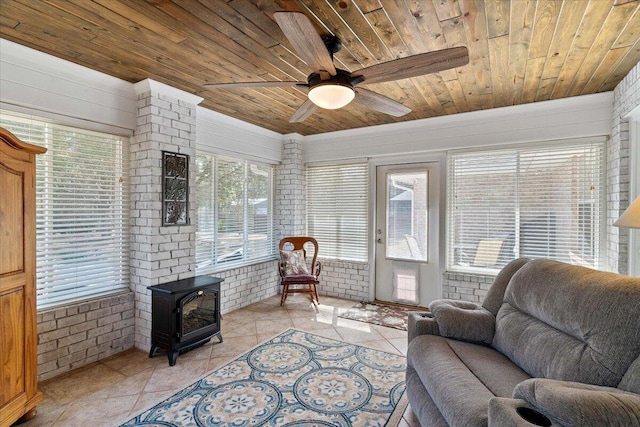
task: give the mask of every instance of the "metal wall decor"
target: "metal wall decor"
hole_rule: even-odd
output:
[[[162,210],[163,225],[167,226],[172,225],[185,225],[189,223],[188,210],[188,195],[189,191],[188,174],[189,155],[162,151]]]

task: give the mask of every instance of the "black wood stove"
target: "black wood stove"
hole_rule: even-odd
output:
[[[220,293],[220,285],[224,279],[208,276],[198,276],[148,287],[152,293],[152,321],[151,344],[149,357],[153,357],[156,351],[160,349],[166,350],[170,366],[174,366],[178,355],[192,348],[209,342],[213,336],[217,336],[220,342],[224,341],[221,334]]]

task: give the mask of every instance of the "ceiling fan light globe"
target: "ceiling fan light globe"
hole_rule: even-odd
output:
[[[355,98],[355,92],[351,87],[337,84],[320,84],[322,85],[317,85],[309,90],[308,97],[311,101],[319,107],[326,109],[338,109],[343,107],[350,103]]]

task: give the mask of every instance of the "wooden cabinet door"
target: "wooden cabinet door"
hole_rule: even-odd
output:
[[[35,154],[5,145],[0,140],[0,427],[8,425],[34,409],[41,397],[37,390],[37,369],[36,358],[37,347],[35,289]]]

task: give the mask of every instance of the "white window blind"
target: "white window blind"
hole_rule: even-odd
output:
[[[573,141],[545,147],[511,149],[451,154],[448,160],[448,234],[447,245],[448,269],[456,271],[494,272],[517,257],[548,258],[596,268],[600,267],[602,216],[604,193],[604,142]]]
[[[196,213],[196,260],[198,273],[203,274],[274,259],[273,216],[273,166],[200,153],[196,157],[197,208]]]
[[[368,261],[368,213],[369,205],[368,166],[366,162],[356,164],[327,165],[317,166],[309,165],[306,170],[307,192],[307,221],[308,235],[314,237],[319,242],[319,257],[338,259],[348,261]]]
[[[47,154],[37,156],[36,185],[37,293],[37,306],[41,309],[117,292],[128,288],[129,260],[128,229],[128,138],[78,129],[2,113],[0,117],[0,124],[24,141],[48,148]]]

